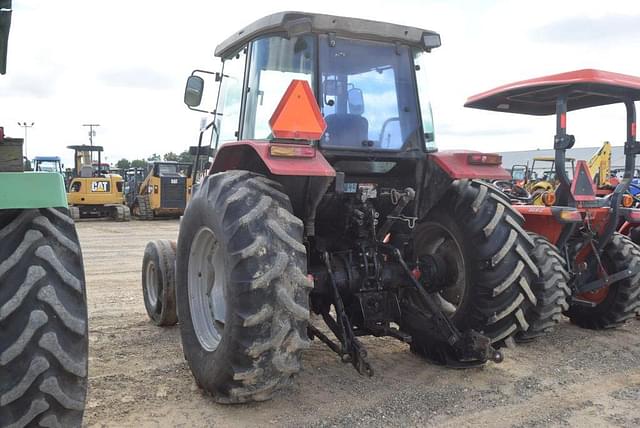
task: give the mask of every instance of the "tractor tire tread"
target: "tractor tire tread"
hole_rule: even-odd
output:
[[[0,211],[0,261],[0,335],[0,420],[4,426],[52,425],[77,427],[81,425],[87,386],[88,337],[86,296],[82,256],[74,223],[67,209],[44,208],[38,209]]]
[[[551,330],[562,318],[562,313],[568,309],[568,300],[570,296],[570,290],[568,286],[570,275],[566,269],[559,249],[543,236],[533,233],[528,233],[534,245],[530,255],[538,269],[539,273],[533,282],[532,286],[537,302],[526,315],[530,327],[527,331],[517,334],[516,341],[528,341],[540,336]]]
[[[593,308],[572,305],[566,313],[574,324],[587,329],[606,329],[618,327],[636,315],[640,306],[640,272],[632,276],[613,283],[609,287],[609,292],[605,300]],[[628,237],[616,232],[604,249],[605,254],[609,257],[616,271],[627,269],[637,269],[640,262],[640,247]]]
[[[270,399],[274,392],[289,384],[292,376],[301,370],[301,351],[309,346],[306,329],[310,313],[308,299],[310,281],[306,276],[306,249],[302,243],[303,223],[291,214],[291,205],[280,184],[259,175],[245,171],[229,171],[206,177],[188,207],[183,222],[189,221],[191,212],[198,209],[200,203],[220,212],[219,219],[224,236],[218,238],[227,243],[233,287],[243,297],[234,299],[235,304],[226,308],[234,314],[228,315],[225,330],[233,331],[234,354],[244,356],[240,358],[232,357],[215,361],[226,366],[226,380],[217,384],[209,379],[188,359],[190,365],[200,385],[219,403],[240,403]],[[184,308],[180,295],[186,288],[186,284],[178,282],[179,308]],[[181,321],[184,347],[184,333],[187,323]],[[179,239],[178,246],[180,255],[180,247],[185,244]]]

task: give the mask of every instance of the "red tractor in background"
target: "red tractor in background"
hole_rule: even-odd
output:
[[[184,352],[198,385],[222,403],[266,400],[301,369],[301,351],[316,337],[363,374],[374,374],[361,336],[390,336],[409,344],[412,351],[438,363],[464,367],[503,359],[495,349],[529,327],[524,317],[536,301],[531,289],[537,270],[529,255],[533,244],[522,228],[522,218],[500,191],[479,179],[508,179],[499,155],[473,152],[437,152],[425,78],[428,52],[440,46],[440,36],[433,31],[365,20],[297,12],[284,12],[262,18],[220,44],[214,54],[223,60],[222,72],[214,74],[221,87],[211,123],[213,147],[217,150],[208,175],[198,184],[182,218],[177,246],[168,240],[148,243],[143,262],[143,292],[149,317],[159,326],[176,323],[176,303]],[[186,83],[185,104],[200,112],[204,83],[201,71],[195,71]],[[311,312],[323,318],[328,330],[309,323]]]
[[[626,237],[616,231],[623,221],[636,222],[640,219],[640,210],[631,208],[634,199],[626,192],[635,171],[635,157],[640,151],[640,145],[636,139],[635,101],[640,99],[640,78],[597,70],[581,70],[514,83],[503,86],[469,98],[464,106],[480,109],[532,115],[556,115],[556,133],[554,140],[556,175],[560,183],[555,191],[542,196],[546,206],[532,205],[513,205],[525,220],[524,225],[536,247],[533,258],[540,271],[539,281],[533,288],[538,303],[526,316],[531,328],[520,336],[525,340],[540,334],[558,322],[563,311],[576,325],[594,329],[615,327],[632,317],[640,305],[640,248]],[[595,185],[585,161],[578,161],[571,181],[565,168],[565,152],[575,144],[575,136],[567,134],[567,111],[623,102],[627,112],[624,176],[613,192],[605,197],[597,197]]]

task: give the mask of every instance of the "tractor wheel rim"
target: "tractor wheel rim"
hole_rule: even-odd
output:
[[[158,303],[159,289],[159,284],[158,284],[156,267],[155,262],[151,261],[147,264],[145,273],[146,281],[146,291],[148,300],[150,304],[154,309],[157,308]]]
[[[226,311],[225,288],[224,290],[225,268],[224,255],[221,243],[216,238],[212,230],[206,227],[202,227],[195,236],[191,245],[188,266],[188,289],[191,318],[195,334],[202,348],[210,352],[215,351],[218,347],[225,324]]]
[[[450,285],[438,292],[440,303],[443,310],[449,317],[453,317],[463,303],[466,290],[466,274],[464,257],[462,249],[459,243],[451,232],[445,227],[437,223],[429,223],[421,235],[429,240],[426,242],[422,242],[421,247],[418,252],[418,256],[427,255],[432,255],[441,257],[446,262],[447,270],[447,276]]]

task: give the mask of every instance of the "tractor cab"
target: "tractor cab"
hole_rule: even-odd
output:
[[[64,175],[63,170],[64,166],[61,162],[60,157],[54,156],[36,156],[33,160],[33,170],[43,172],[56,172]]]
[[[302,80],[308,82],[326,125],[315,144],[334,167],[344,171],[379,174],[400,166],[402,159],[424,158],[424,152],[435,152],[435,136],[426,78],[428,70],[427,53],[440,46],[440,37],[436,32],[364,20],[339,18],[323,15],[284,12],[261,19],[220,44],[214,53],[223,60],[223,71],[215,74],[220,86],[214,121],[213,145],[241,140],[278,142],[268,123],[292,80]],[[203,72],[196,70],[187,83],[185,102],[193,109],[198,110],[204,86]],[[212,169],[217,170],[230,161],[219,155]]]

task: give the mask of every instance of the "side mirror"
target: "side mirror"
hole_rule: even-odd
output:
[[[191,107],[195,107],[199,106],[202,100],[203,91],[204,87],[204,79],[198,76],[191,75],[187,80],[184,96],[184,102],[187,106]]]

